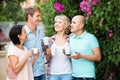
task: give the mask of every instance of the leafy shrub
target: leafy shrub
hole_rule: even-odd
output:
[[[45,0],[47,1],[42,4],[44,5],[38,5],[41,9],[42,15],[42,19],[44,23],[46,31],[46,36],[53,36],[51,35],[55,34],[54,29],[54,19],[55,15],[59,14],[63,14],[67,15],[70,19],[74,16],[78,14],[82,14],[82,15],[86,16],[87,20],[86,25],[86,30],[91,33],[92,33],[98,38],[100,45],[102,58],[101,62],[97,62],[96,65],[96,75],[97,73],[96,79],[99,80],[120,80],[120,44],[120,37],[119,39],[120,33],[120,15],[119,10],[120,12],[120,7],[117,7],[120,5],[120,1],[118,0],[98,0],[100,1],[95,4],[97,5],[93,5],[92,8],[90,8],[91,13],[88,17],[87,11],[82,11],[80,7],[80,3],[83,1],[88,1],[90,0]],[[56,3],[57,7],[55,7],[54,3]],[[57,1],[59,2],[57,4],[56,1]]]

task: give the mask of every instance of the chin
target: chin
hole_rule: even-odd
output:
[[[73,33],[76,31],[72,30],[70,31]]]

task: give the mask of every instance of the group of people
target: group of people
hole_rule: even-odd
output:
[[[43,50],[44,46],[43,39],[45,37],[44,32],[40,29],[39,24],[40,19],[41,21],[41,16],[40,9],[36,7],[29,7],[27,8],[26,8],[24,13],[26,21],[26,25],[17,25],[12,27],[9,33],[10,40],[12,41],[13,45],[8,49],[7,60],[7,80],[46,80],[46,76],[48,80],[95,80],[95,67],[94,62],[96,61],[100,61],[101,57],[101,55],[100,51],[99,44],[96,37],[92,34],[88,33],[85,29],[85,18],[81,15],[77,15],[72,18],[71,25],[69,18],[65,15],[61,14],[56,16],[54,20],[55,21],[54,26],[54,27],[56,34],[52,36],[49,38],[49,42],[45,51],[43,55]],[[70,35],[66,34],[69,28],[70,28],[71,33]],[[38,52],[36,53],[34,52],[33,48],[37,48]],[[45,67],[45,63],[48,65],[46,69]]]

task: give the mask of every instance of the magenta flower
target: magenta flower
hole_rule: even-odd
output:
[[[109,80],[113,80],[114,72],[111,72],[109,78]]]
[[[103,19],[102,19],[98,22],[101,24],[103,24]]]
[[[60,4],[62,3],[56,2],[54,4],[54,8],[59,12],[63,12],[64,8],[64,5]]]
[[[48,0],[44,0],[44,2],[48,2]]]
[[[110,39],[113,35],[113,33],[109,33],[109,34]]]
[[[95,5],[100,1],[98,0],[82,0],[82,2],[80,2],[79,6],[82,11],[86,13],[87,13],[86,19],[89,19],[90,15],[92,14],[91,9],[93,6],[94,5]]]
[[[112,31],[114,30],[109,30],[110,33],[114,32]]]
[[[94,5],[95,5],[100,1],[98,0],[91,0],[91,4]]]

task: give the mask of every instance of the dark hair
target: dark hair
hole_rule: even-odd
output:
[[[19,36],[22,32],[22,29],[23,25],[16,25],[12,27],[9,33],[9,37],[13,43],[14,44],[20,44],[20,39],[19,41],[18,34]]]
[[[0,33],[2,33],[2,29],[0,27]]]
[[[39,11],[41,10],[37,7],[33,6],[34,7],[29,7],[25,9],[24,14],[26,22],[28,19],[28,15],[34,16],[32,15],[37,11],[41,12]]]

